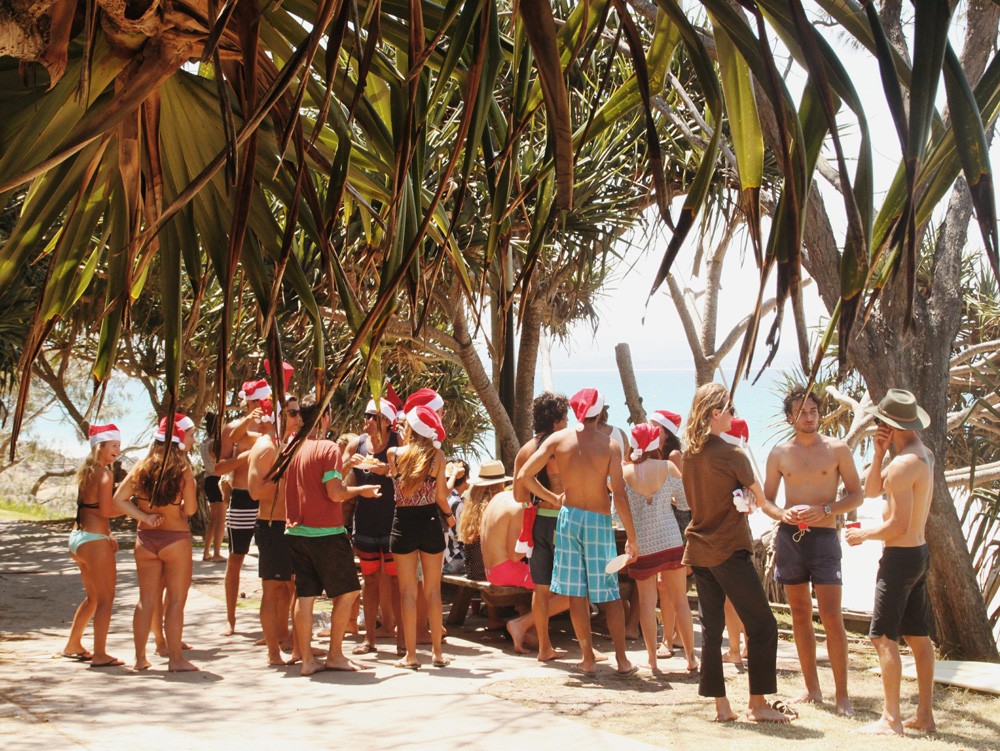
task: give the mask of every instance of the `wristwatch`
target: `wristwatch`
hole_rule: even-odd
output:
[[[832,514],[832,510],[831,506],[827,504],[823,506],[823,510],[825,515],[830,515]]]

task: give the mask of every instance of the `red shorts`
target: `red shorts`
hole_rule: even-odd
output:
[[[496,566],[486,570],[487,580],[492,584],[498,586],[507,586],[520,587],[533,590],[535,586],[531,578],[529,565],[522,561],[516,561],[506,560]]]
[[[380,570],[384,570],[385,573],[390,576],[397,576],[396,564],[391,553],[387,551],[364,551],[360,550],[356,547],[355,552],[360,562],[360,568],[363,576],[368,576],[376,573]]]

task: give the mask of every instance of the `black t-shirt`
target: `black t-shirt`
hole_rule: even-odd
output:
[[[388,537],[391,532],[395,507],[394,492],[394,482],[391,476],[385,476],[360,468],[354,468],[358,484],[375,484],[381,488],[381,498],[357,498],[353,521],[355,536],[378,538]],[[374,457],[383,462],[387,462],[387,449],[398,446],[398,435],[394,432],[390,432],[387,447],[380,452],[374,453]],[[372,455],[370,435],[363,434],[358,441],[357,453],[366,456]]]

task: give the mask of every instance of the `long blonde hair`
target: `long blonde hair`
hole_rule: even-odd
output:
[[[78,487],[78,493],[82,494],[83,490],[92,482],[99,472],[106,469],[106,466],[99,463],[97,459],[102,444],[99,443],[93,446],[76,473],[76,479]]]
[[[496,493],[491,492],[495,486],[472,486],[469,491],[469,502],[463,504],[459,522],[458,538],[464,544],[473,544],[481,538],[481,522],[483,514],[489,502]]]
[[[430,478],[430,473],[437,451],[431,440],[418,434],[407,424],[405,434],[406,448],[396,455],[396,480],[401,483],[400,490],[404,496],[410,495],[416,491],[421,483]]]
[[[686,452],[690,454],[698,454],[704,446],[710,433],[712,414],[713,410],[727,408],[729,401],[729,393],[725,387],[717,383],[710,383],[700,386],[696,391],[689,416],[686,422],[684,433],[684,442],[687,447]]]

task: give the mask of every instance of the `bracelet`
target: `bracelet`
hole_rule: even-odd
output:
[[[447,513],[443,515],[446,518],[454,518],[454,514],[452,513]]]

